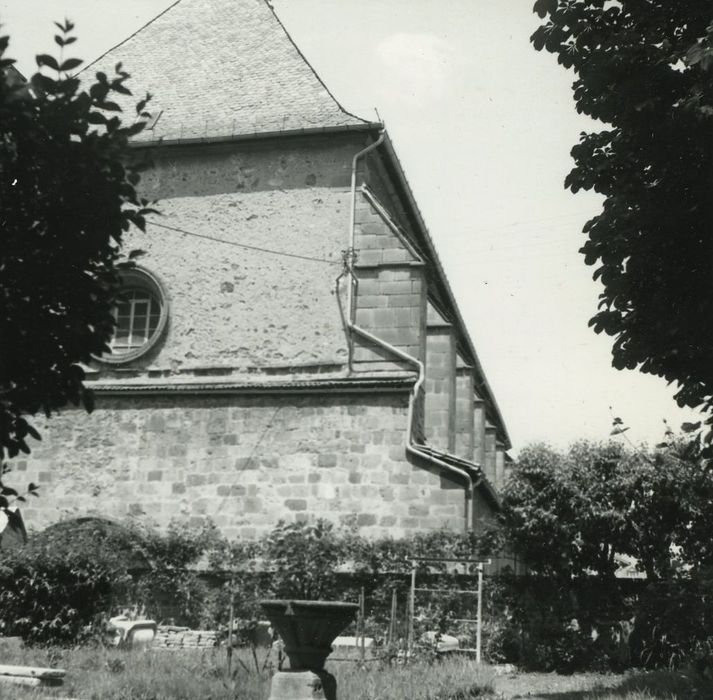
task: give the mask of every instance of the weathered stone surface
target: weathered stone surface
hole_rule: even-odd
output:
[[[169,323],[163,339],[148,353],[132,363],[132,368],[162,372],[197,372],[208,376],[223,367],[237,373],[255,367],[282,367],[315,363],[343,363],[347,355],[345,334],[333,289],[346,234],[349,200],[348,190],[317,187],[309,190],[265,191],[162,199],[159,223],[228,242],[208,244],[204,238],[150,226],[147,234],[133,232],[127,235],[125,249],[138,248],[147,251],[140,263],[160,277],[169,295]],[[220,293],[224,281],[234,285],[234,293]],[[150,431],[157,432],[162,428],[157,418]],[[285,253],[277,256],[249,246]]]
[[[407,460],[405,444],[408,397],[404,391],[391,394],[284,396],[97,396],[97,408],[90,416],[78,410],[67,410],[40,426],[44,439],[24,461],[23,479],[40,483],[42,495],[23,510],[28,527],[40,528],[59,519],[94,514],[120,518],[131,515],[165,527],[174,518],[197,524],[211,517],[226,536],[261,536],[280,520],[293,521],[325,517],[339,523],[345,518],[374,535],[400,535],[435,527],[463,528],[463,487]],[[237,435],[234,445],[212,445],[209,436]],[[132,424],[133,431],[116,430],[117,425]],[[113,435],[112,442],[98,439],[103,434]]]
[[[282,671],[274,674],[271,680],[271,692],[268,700],[336,700],[337,696],[336,687],[336,681],[332,675],[325,671],[317,673],[310,671]]]
[[[452,453],[455,449],[456,403],[456,380],[455,369],[456,363],[455,338],[451,326],[446,324],[428,325],[427,336],[425,397],[425,415],[426,435],[430,443],[438,449]]]

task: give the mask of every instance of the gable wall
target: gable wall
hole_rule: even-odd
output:
[[[137,150],[137,157],[147,156],[152,162],[152,168],[142,174],[141,191],[145,197],[163,199],[179,197],[211,195],[224,193],[300,189],[315,187],[349,187],[351,178],[351,160],[355,152],[363,148],[363,135],[345,133],[318,138],[298,137],[237,141],[224,143],[174,146],[158,146]],[[344,224],[345,235],[348,225],[348,217]]]
[[[161,216],[152,220],[189,233],[148,225],[146,233],[136,232],[127,237],[125,251],[136,247],[147,252],[137,261],[162,280],[169,302],[169,320],[165,335],[149,352],[127,366],[136,371],[164,371],[173,373],[213,367],[247,373],[251,368],[323,364],[345,364],[347,356],[347,341],[334,291],[335,280],[341,269],[341,254],[347,236],[349,195],[344,189],[317,188],[176,197],[160,201]]]

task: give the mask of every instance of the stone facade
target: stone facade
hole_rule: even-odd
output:
[[[426,469],[415,469],[406,459],[403,444],[409,391],[402,391],[364,396],[360,394],[257,395],[194,395],[137,397],[129,396],[105,396],[91,416],[77,410],[67,411],[43,425],[44,443],[33,451],[32,458],[14,463],[23,480],[41,483],[43,494],[24,511],[26,521],[39,528],[60,519],[99,514],[119,519],[129,515],[163,526],[177,518],[196,524],[209,517],[227,537],[254,538],[269,531],[279,519],[294,521],[322,516],[374,535],[399,535],[441,527],[462,528],[463,489],[444,488],[440,476]]]
[[[300,119],[316,119],[310,128],[240,134],[233,131],[184,137],[171,117],[187,111],[166,92],[159,102],[166,114],[156,122],[170,138],[144,132],[136,147],[155,164],[142,181],[144,195],[157,199],[162,216],[152,218],[146,234],[130,233],[125,247],[143,249],[140,265],[162,282],[169,323],[145,353],[127,362],[94,362],[87,373],[98,399],[93,415],[70,409],[40,426],[44,439],[28,457],[13,464],[25,480],[39,482],[43,496],[24,511],[29,527],[42,527],[60,519],[90,514],[144,519],[165,528],[175,517],[194,523],[210,518],[228,537],[257,538],[278,523],[324,517],[371,535],[399,535],[445,527],[457,530],[480,527],[499,506],[494,486],[504,478],[508,435],[428,233],[383,126],[367,123],[343,111],[317,79],[310,83],[303,59],[288,40],[270,44],[273,70],[293,71],[315,94],[299,96]],[[131,39],[131,60],[150,71],[161,31],[172,37],[183,24],[169,12]],[[180,16],[214,10],[221,17],[247,9],[250,22],[270,20],[261,0],[226,4],[211,0],[182,0]],[[247,99],[241,89],[222,96],[229,105]],[[215,23],[216,41],[224,52],[224,25]],[[262,116],[268,124],[280,123],[279,115]],[[297,109],[288,99],[279,109]]]

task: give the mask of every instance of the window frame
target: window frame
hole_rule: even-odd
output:
[[[119,354],[105,353],[100,356],[95,356],[96,360],[106,364],[116,365],[128,363],[144,355],[151,350],[162,337],[167,326],[169,311],[168,299],[163,284],[157,276],[143,267],[137,266],[120,271],[119,275],[121,284],[121,293],[134,291],[147,293],[159,303],[159,318],[155,330],[145,343],[127,352]]]

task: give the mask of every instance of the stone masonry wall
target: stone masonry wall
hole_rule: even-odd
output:
[[[368,536],[399,535],[444,527],[460,530],[463,526],[463,487],[406,460],[404,445],[408,396],[406,392],[388,394],[236,396],[98,396],[97,409],[90,415],[71,409],[38,426],[44,437],[29,457],[13,461],[12,483],[38,482],[42,495],[22,509],[29,528],[39,529],[58,520],[92,514],[118,518],[132,516],[164,527],[174,518],[196,524],[210,517],[227,537],[255,538],[270,530],[281,519],[291,521],[324,518],[359,529]]]
[[[506,473],[505,458],[505,445],[499,441],[496,444],[496,462],[495,481],[494,486],[498,492],[501,492],[504,486],[507,477]]]
[[[380,211],[366,194],[358,192],[355,213],[355,234],[354,241],[357,257],[355,272],[359,281],[358,292],[355,299],[355,318],[356,324],[415,358],[423,360],[424,350],[426,292],[423,265],[394,230],[385,211]],[[354,338],[354,361],[369,370],[392,369],[397,366],[413,370],[407,363],[394,363],[391,354],[363,339]]]
[[[488,525],[492,524],[495,520],[495,512],[489,503],[481,496],[476,499],[473,517],[473,530],[477,533],[482,533]]]
[[[169,309],[169,322],[164,336],[149,353],[131,363],[131,369],[163,370],[173,373],[211,367],[229,368],[246,372],[252,368],[347,362],[347,340],[334,290],[335,280],[341,269],[341,252],[346,246],[349,205],[349,190],[316,187],[309,189],[182,197],[160,200],[161,217],[150,217],[158,223],[190,232],[186,234],[149,225],[146,233],[134,231],[126,237],[125,251],[136,247],[147,252],[138,262],[164,281]]]
[[[455,454],[464,459],[474,462],[474,411],[473,396],[474,392],[473,369],[465,365],[456,367],[456,381],[455,436]],[[459,365],[462,364],[459,357]]]
[[[356,272],[359,279],[359,292],[356,299],[355,322],[359,326],[417,359],[422,359],[424,348],[421,337],[425,295],[423,273],[420,268],[406,267],[371,268],[359,267]],[[393,355],[366,340],[354,337],[354,361],[370,371],[400,367],[413,371],[413,365],[401,362],[394,362]]]
[[[497,481],[496,474],[497,428],[486,422],[485,435],[485,448],[484,471],[487,479],[495,488]]]
[[[473,461],[482,468],[485,464],[485,427],[486,423],[485,412],[485,402],[476,395],[473,402],[474,430],[474,454]]]
[[[455,446],[455,411],[456,405],[455,346],[452,329],[449,325],[429,325],[427,331],[425,398],[426,436],[429,442],[434,448],[453,453]]]
[[[298,137],[235,142],[230,144],[152,147],[149,152],[154,166],[142,175],[141,191],[146,197],[164,199],[274,190],[281,191],[314,187],[349,188],[351,174],[351,160],[355,152],[363,148],[363,137],[353,134],[333,135],[329,139]],[[348,221],[345,217],[344,224],[345,234]]]

